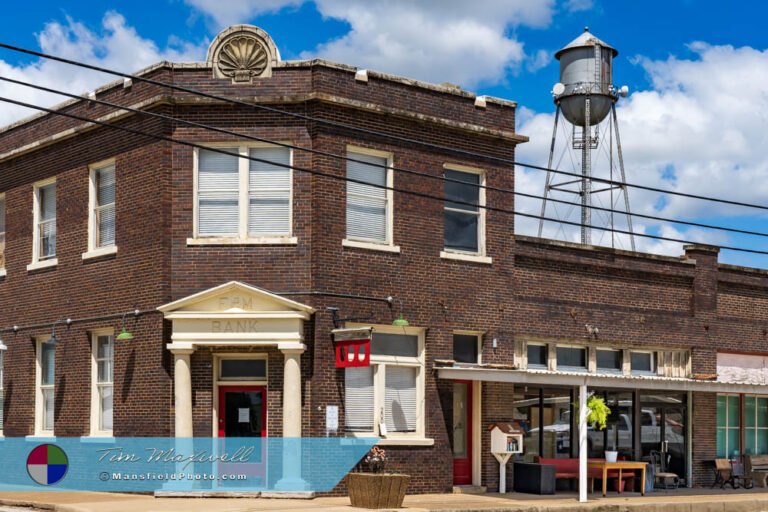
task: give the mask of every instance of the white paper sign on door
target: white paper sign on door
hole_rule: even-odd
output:
[[[249,408],[239,408],[238,411],[238,418],[239,423],[249,423],[250,421],[250,412]]]

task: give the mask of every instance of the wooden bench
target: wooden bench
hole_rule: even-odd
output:
[[[766,487],[766,479],[768,479],[768,455],[746,455],[746,461],[745,476],[752,479],[752,482],[759,487]]]
[[[579,458],[543,458],[536,455],[535,462],[555,466],[555,479],[579,479]],[[602,479],[602,472],[598,469],[589,468],[587,473],[590,491],[593,492],[594,488],[594,479]],[[628,481],[630,489],[633,485],[635,475],[634,471],[622,471],[622,480]],[[608,475],[609,478],[618,478],[618,470],[609,470]],[[603,460],[601,459],[589,459],[592,460]]]

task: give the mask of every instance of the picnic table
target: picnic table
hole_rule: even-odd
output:
[[[641,491],[641,495],[645,495],[646,462],[628,461],[622,461],[610,462],[602,460],[588,461],[588,468],[593,469],[597,469],[602,471],[602,495],[606,497],[607,491],[608,470],[618,470],[618,476],[620,482],[623,470],[633,470],[640,469],[642,473],[640,479]],[[621,493],[621,485],[618,485],[618,492]]]

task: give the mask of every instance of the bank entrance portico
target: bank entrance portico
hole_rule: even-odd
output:
[[[232,281],[162,306],[158,308],[172,324],[171,343],[166,346],[174,354],[175,437],[193,437],[193,414],[191,356],[198,348],[226,349],[229,358],[247,353],[252,356],[276,348],[283,354],[282,426],[283,437],[301,437],[301,382],[300,359],[306,348],[304,341],[304,322],[309,320],[314,311],[311,307],[279,296],[265,290],[238,282]],[[215,403],[212,411],[214,428],[210,436],[218,436],[221,431],[217,426],[223,418],[221,408],[225,404]],[[265,383],[267,370],[265,365],[263,379]],[[218,365],[214,370],[219,377]]]

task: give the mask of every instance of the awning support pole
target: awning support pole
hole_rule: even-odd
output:
[[[587,502],[587,482],[588,478],[587,467],[588,454],[587,433],[587,417],[589,413],[587,406],[587,388],[586,384],[579,385],[579,408],[580,408],[578,429],[579,437],[579,502]]]

